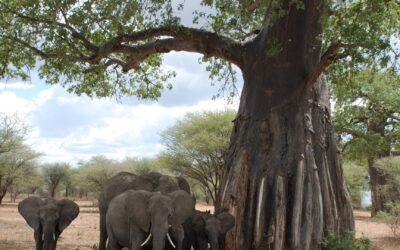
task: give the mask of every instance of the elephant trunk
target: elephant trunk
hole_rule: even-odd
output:
[[[43,232],[44,234],[44,238],[43,242],[44,242],[43,246],[43,250],[55,250],[56,248],[56,241],[55,228],[53,224],[46,224],[45,223]]]
[[[210,249],[213,250],[219,250],[218,233],[213,231],[208,231],[208,238],[210,246]]]
[[[162,222],[164,223],[156,224],[152,224],[152,228],[153,244],[153,250],[164,250],[165,244],[166,236],[168,232],[168,223],[166,222]]]

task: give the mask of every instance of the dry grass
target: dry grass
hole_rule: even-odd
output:
[[[96,249],[98,242],[98,211],[96,207],[93,207],[93,203],[89,201],[77,201],[81,210],[80,214],[62,234],[58,242],[57,249],[62,250],[79,250]],[[33,237],[33,231],[25,222],[17,211],[17,203],[6,203],[0,206],[0,250],[6,249],[11,250],[22,250],[35,249],[35,243]],[[379,222],[374,219],[369,218],[369,213],[362,211],[355,211],[356,225],[356,230],[358,238],[362,233],[372,240],[374,250],[396,250],[400,249],[400,239],[394,238],[389,228],[384,224]],[[198,205],[196,209],[203,210],[213,210],[212,206]]]
[[[76,201],[80,207],[80,214],[61,235],[56,248],[62,250],[71,249],[76,250],[93,249],[93,246],[98,243],[98,209],[94,207],[91,207],[91,202],[83,201]],[[24,249],[35,249],[35,242],[33,238],[33,231],[19,214],[17,210],[17,204],[13,203],[6,203],[0,206],[0,249],[20,250]]]

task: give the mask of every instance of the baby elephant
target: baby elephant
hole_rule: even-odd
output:
[[[50,198],[28,197],[19,203],[18,207],[18,211],[26,221],[30,227],[34,229],[34,237],[36,244],[36,250],[55,250],[58,238],[62,232],[79,214],[79,208],[77,204],[71,200],[65,199],[57,200]]]
[[[219,250],[219,244],[224,238],[226,233],[234,226],[235,222],[235,218],[230,214],[226,212],[223,212],[216,215],[211,214],[208,212],[194,211],[191,216],[185,221],[183,225],[184,229],[184,233],[183,250],[190,250],[192,245],[195,250],[207,250],[209,245],[211,246],[210,250]]]
[[[130,250],[147,249],[151,245],[153,250],[164,250],[166,238],[178,250],[182,250],[182,243],[184,235],[182,224],[191,214],[194,209],[194,200],[186,191],[180,190],[165,194],[159,192],[155,192],[128,190],[112,199],[108,208],[106,215],[106,225],[109,238],[108,245],[108,249],[115,250],[128,246]]]

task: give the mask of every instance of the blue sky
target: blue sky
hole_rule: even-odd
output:
[[[126,97],[118,102],[114,99],[107,98],[99,99],[91,99],[85,96],[80,97],[68,93],[60,86],[47,86],[33,71],[30,82],[24,83],[16,80],[10,81],[0,81],[0,112],[8,114],[17,114],[30,126],[31,130],[27,142],[36,150],[44,154],[39,161],[46,162],[64,161],[74,165],[80,160],[86,160],[95,155],[104,155],[110,158],[120,160],[126,157],[150,157],[160,152],[163,148],[160,142],[160,132],[172,125],[187,113],[206,110],[223,110],[227,108],[237,109],[238,101],[230,104],[224,99],[212,100],[212,96],[216,94],[219,86],[212,86],[205,69],[205,65],[198,65],[198,54],[188,53],[170,53],[165,56],[164,67],[171,68],[177,72],[177,76],[172,80],[173,87],[171,91],[166,90],[161,98],[157,101],[139,101],[134,97]]]

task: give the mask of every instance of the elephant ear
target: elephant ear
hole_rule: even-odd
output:
[[[79,206],[74,202],[68,199],[63,199],[56,202],[60,210],[59,209],[60,214],[58,227],[60,232],[61,232],[78,216],[79,212]]]
[[[145,191],[138,191],[130,190],[126,192],[127,196],[126,201],[126,206],[127,214],[129,214],[129,219],[139,226],[141,230],[146,231],[144,232],[149,232],[150,228],[151,218],[148,210],[149,206],[149,200],[154,193],[149,192]]]
[[[43,202],[39,197],[29,197],[21,201],[18,205],[18,210],[29,226],[35,230],[38,230],[40,226],[40,207]]]
[[[223,212],[217,215],[216,214],[216,218],[220,221],[221,229],[220,234],[223,235],[227,233],[234,225],[235,224],[235,220],[234,216],[233,216],[227,212]]]
[[[169,223],[174,227],[180,226],[186,219],[190,217],[190,216],[194,210],[194,205],[195,207],[194,201],[190,195],[185,191],[181,190],[179,190],[168,194],[172,199],[173,201],[174,211],[169,220]]]

